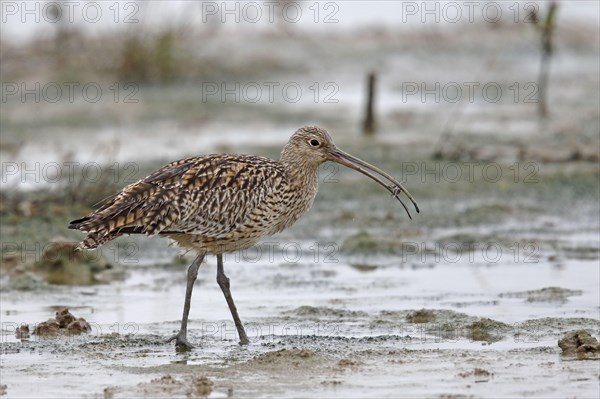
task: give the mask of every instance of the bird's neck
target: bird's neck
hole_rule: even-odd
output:
[[[287,157],[283,153],[280,161],[283,165],[291,185],[303,187],[316,191],[318,183],[318,171],[319,165],[310,162],[301,158],[291,157]]]

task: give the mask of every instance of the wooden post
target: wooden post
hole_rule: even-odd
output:
[[[557,10],[557,3],[553,1],[550,4],[546,17],[541,26],[540,25],[540,21],[536,18],[535,20],[541,32],[541,49],[542,53],[538,83],[538,91],[539,95],[538,102],[538,110],[539,116],[543,118],[547,116],[548,112],[547,103],[547,92],[549,68],[550,59],[553,50],[552,35],[554,30],[556,10]]]
[[[50,18],[55,22],[59,22],[54,24],[55,28],[54,41],[54,51],[53,51],[55,66],[58,70],[62,70],[66,66],[66,61],[69,57],[71,33],[67,23],[67,19],[64,15],[64,11],[61,5],[57,3],[53,3],[54,7],[48,7],[49,18]]]
[[[368,135],[374,135],[376,131],[376,124],[374,112],[373,107],[374,109],[375,86],[376,80],[376,75],[373,71],[368,75],[367,98],[365,116],[363,127],[363,134]]]

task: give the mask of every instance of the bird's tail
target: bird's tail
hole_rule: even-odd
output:
[[[88,233],[85,239],[78,245],[78,249],[93,249],[113,239],[125,234],[142,234],[153,235],[158,234],[167,228],[173,225],[180,215],[180,208],[171,204],[175,195],[172,190],[168,190],[143,182],[139,182],[125,188],[122,192],[102,207],[83,218],[75,220],[70,223],[69,228]]]
[[[117,204],[112,204],[96,211],[83,218],[72,221],[69,225],[69,229],[79,230],[88,234],[78,245],[76,249],[94,249],[105,243],[125,234],[129,234],[144,233],[143,228],[136,225],[144,216],[141,207],[127,208],[122,207]]]

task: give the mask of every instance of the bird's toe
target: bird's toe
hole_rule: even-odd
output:
[[[169,338],[166,342],[168,342],[175,341],[175,345],[177,353],[178,352],[184,352],[192,350],[195,347],[188,341],[186,336],[179,333],[178,333]]]

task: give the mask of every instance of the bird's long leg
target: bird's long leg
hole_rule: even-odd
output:
[[[230,291],[230,281],[228,277],[224,274],[223,260],[222,253],[217,256],[217,281],[219,285],[222,290],[232,315],[237,330],[240,338],[240,345],[247,345],[249,342],[243,325],[240,319]]]
[[[187,341],[187,326],[189,313],[191,305],[191,300],[193,288],[198,272],[199,267],[203,261],[205,254],[201,252],[195,259],[189,267],[187,273],[187,281],[185,299],[180,330],[177,334],[171,337],[167,342],[174,340],[176,341],[176,348],[179,350],[190,350],[194,347]]]

